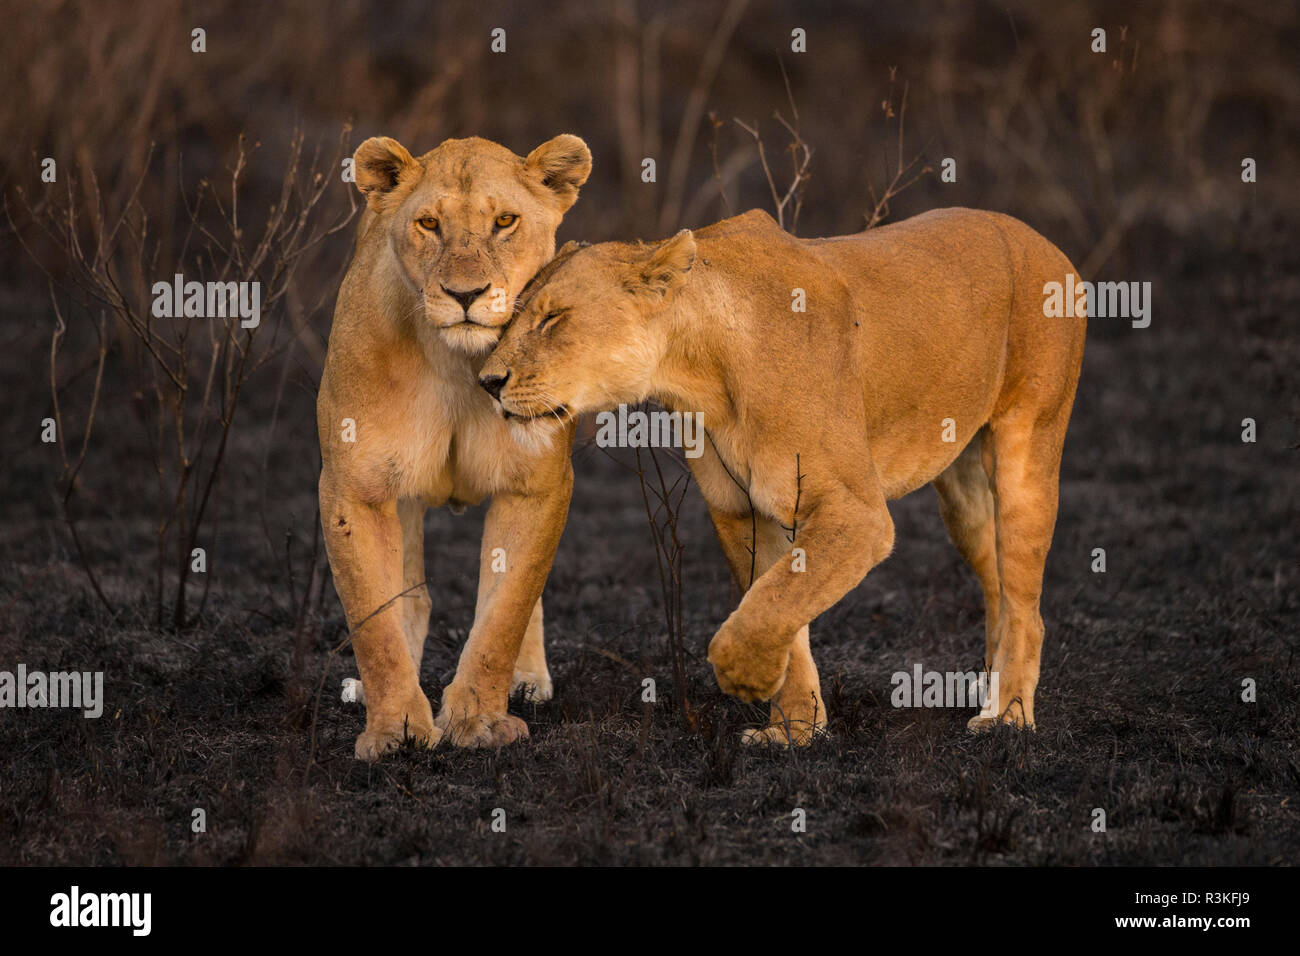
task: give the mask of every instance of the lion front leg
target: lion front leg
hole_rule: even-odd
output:
[[[566,455],[562,468],[548,469],[549,475],[536,475],[527,492],[506,492],[495,495],[488,509],[481,548],[480,575],[475,619],[452,682],[443,693],[441,708],[435,722],[450,742],[461,747],[498,747],[528,736],[526,723],[507,712],[508,698],[516,682],[517,665],[530,666],[536,679],[541,637],[540,598],[565,521],[572,487],[572,472]],[[533,627],[535,621],[534,644],[521,656],[526,631]],[[543,656],[539,666],[550,683]]]
[[[427,508],[423,501],[413,498],[398,500],[397,511],[401,529],[403,574],[401,607],[402,611],[402,626],[418,679],[427,634],[432,603],[426,582],[424,552],[424,516]],[[345,703],[366,704],[365,686],[360,679],[346,678],[342,681],[341,699]]]
[[[327,472],[322,475],[320,486],[320,508],[329,562],[348,623],[358,667],[365,690],[366,727],[356,742],[355,753],[359,759],[374,760],[409,737],[422,745],[433,746],[442,734],[435,726],[429,701],[420,688],[404,627],[401,531],[395,501],[372,505],[346,493]]]
[[[878,488],[873,495],[854,494],[847,487],[832,484],[804,498],[807,504],[797,528],[795,542],[762,573],[710,642],[708,655],[721,689],[745,701],[785,700],[803,710],[805,691],[817,690],[815,701],[821,702],[814,669],[805,670],[812,660],[805,641],[808,622],[840,600],[893,546],[893,525]],[[789,695],[780,694],[792,672],[798,684]],[[818,728],[816,714],[812,714],[812,732]],[[791,668],[792,654],[797,654],[797,667]],[[811,696],[807,706],[816,706]]]
[[[821,692],[818,672],[811,654],[809,628],[806,624],[797,633],[790,653],[783,683],[771,702],[768,726],[744,731],[741,742],[749,745],[808,746],[827,726],[828,714]],[[751,578],[773,566],[793,544],[794,530],[788,530],[772,519],[746,514],[732,514],[710,505],[710,513],[721,544],[742,595],[750,589]]]
[[[772,698],[768,726],[743,731],[742,742],[748,745],[765,745],[779,747],[801,747],[810,745],[817,737],[825,732],[829,716],[821,692],[819,677],[809,644],[809,628],[805,625],[797,634],[790,653],[785,679],[776,695]]]

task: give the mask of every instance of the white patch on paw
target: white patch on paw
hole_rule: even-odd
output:
[[[354,703],[365,704],[365,692],[361,680],[357,679],[347,678],[342,681],[342,689],[341,698],[344,703]]]
[[[525,700],[531,702],[542,702],[551,700],[553,696],[553,685],[549,673],[545,672],[539,675],[531,672],[515,671],[513,677],[512,694],[522,689]]]

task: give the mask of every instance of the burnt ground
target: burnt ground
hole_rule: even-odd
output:
[[[303,386],[274,423],[251,412],[225,482],[219,534],[211,547],[211,590],[200,624],[179,632],[155,626],[147,597],[153,521],[127,488],[114,486],[126,439],[90,460],[81,527],[115,616],[95,599],[54,508],[48,447],[24,443],[4,469],[0,539],[0,661],[36,669],[103,669],[108,703],[99,721],[53,710],[0,712],[0,864],[971,864],[1294,864],[1300,847],[1297,550],[1297,248],[1294,228],[1251,219],[1198,249],[1174,249],[1158,234],[1140,244],[1157,297],[1150,329],[1094,321],[1063,468],[1060,515],[1042,606],[1048,632],[1034,733],[966,734],[968,711],[891,708],[889,675],[921,661],[928,670],[976,668],[983,640],[980,591],[945,536],[929,487],[893,504],[897,549],[858,589],[815,623],[812,638],[832,719],[830,738],[798,753],[741,750],[736,734],[764,716],[716,690],[703,650],[735,598],[697,492],[682,508],[689,696],[698,724],[686,730],[678,718],[656,566],[631,454],[578,450],[575,503],[546,595],[554,701],[511,705],[531,726],[530,740],[497,752],[401,752],[372,767],[351,759],[363,713],[338,701],[339,679],[356,673],[349,652],[329,655],[345,634],[339,602],[327,583],[319,619],[297,620],[313,542],[315,458],[310,388]],[[430,514],[427,539],[435,606],[421,680],[436,704],[470,622],[481,511]],[[45,327],[13,322],[2,350],[8,410],[28,435],[49,401],[32,363],[44,360]],[[641,704],[641,679],[656,678],[659,703]],[[1241,442],[1241,418],[1257,419],[1258,442]],[[1089,571],[1094,547],[1106,548],[1107,573]],[[791,833],[792,809],[807,810],[807,833]],[[191,833],[192,809],[207,811],[207,833]],[[1242,679],[1257,681],[1257,703],[1240,701]],[[506,810],[507,832],[491,831],[493,808]],[[1090,830],[1095,807],[1107,811],[1106,833]],[[312,700],[323,678],[313,750]]]

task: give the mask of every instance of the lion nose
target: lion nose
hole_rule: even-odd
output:
[[[495,399],[499,400],[500,394],[510,375],[508,370],[505,375],[482,375],[479,379],[479,384]]]
[[[440,287],[446,295],[458,302],[461,306],[463,311],[467,313],[470,306],[478,297],[488,290],[489,286],[486,285],[477,289],[465,292],[454,291],[449,289],[444,285]]]

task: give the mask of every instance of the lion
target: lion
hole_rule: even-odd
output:
[[[688,460],[743,598],[713,636],[707,653],[721,689],[745,701],[771,701],[769,725],[745,732],[746,742],[802,746],[824,731],[828,716],[809,642],[809,622],[835,604],[893,550],[894,530],[886,502],[933,482],[947,531],[981,584],[985,603],[985,668],[999,680],[969,727],[978,731],[1001,721],[1032,729],[1044,628],[1039,609],[1042,577],[1056,518],[1061,453],[1082,359],[1086,320],[1044,318],[1043,286],[1075,272],[1066,256],[1026,224],[1002,214],[945,208],[860,234],[821,239],[796,239],[758,210],[648,245],[614,242],[562,250],[521,300],[518,315],[481,369],[480,382],[522,429],[558,431],[582,413],[653,399],[673,412],[701,414],[706,438],[701,455]]]
[[[541,594],[566,517],[572,486],[572,428],[560,427],[546,440],[521,448],[477,382],[480,367],[510,318],[519,292],[555,251],[555,231],[590,173],[592,156],[582,139],[566,133],[520,157],[499,144],[477,138],[448,140],[416,159],[393,138],[368,138],[352,159],[356,185],[366,200],[351,263],[339,292],[317,407],[321,451],[320,512],[330,565],[348,623],[361,680],[345,682],[344,696],[366,704],[366,725],[356,742],[356,757],[373,760],[408,737],[429,747],[444,738],[459,746],[502,746],[527,735],[527,724],[507,712],[509,695],[520,687],[532,700],[549,700],[553,691],[544,651]],[[455,511],[488,498],[474,623],[436,720],[418,679],[432,601],[425,583],[423,523],[426,508],[447,505]]]

